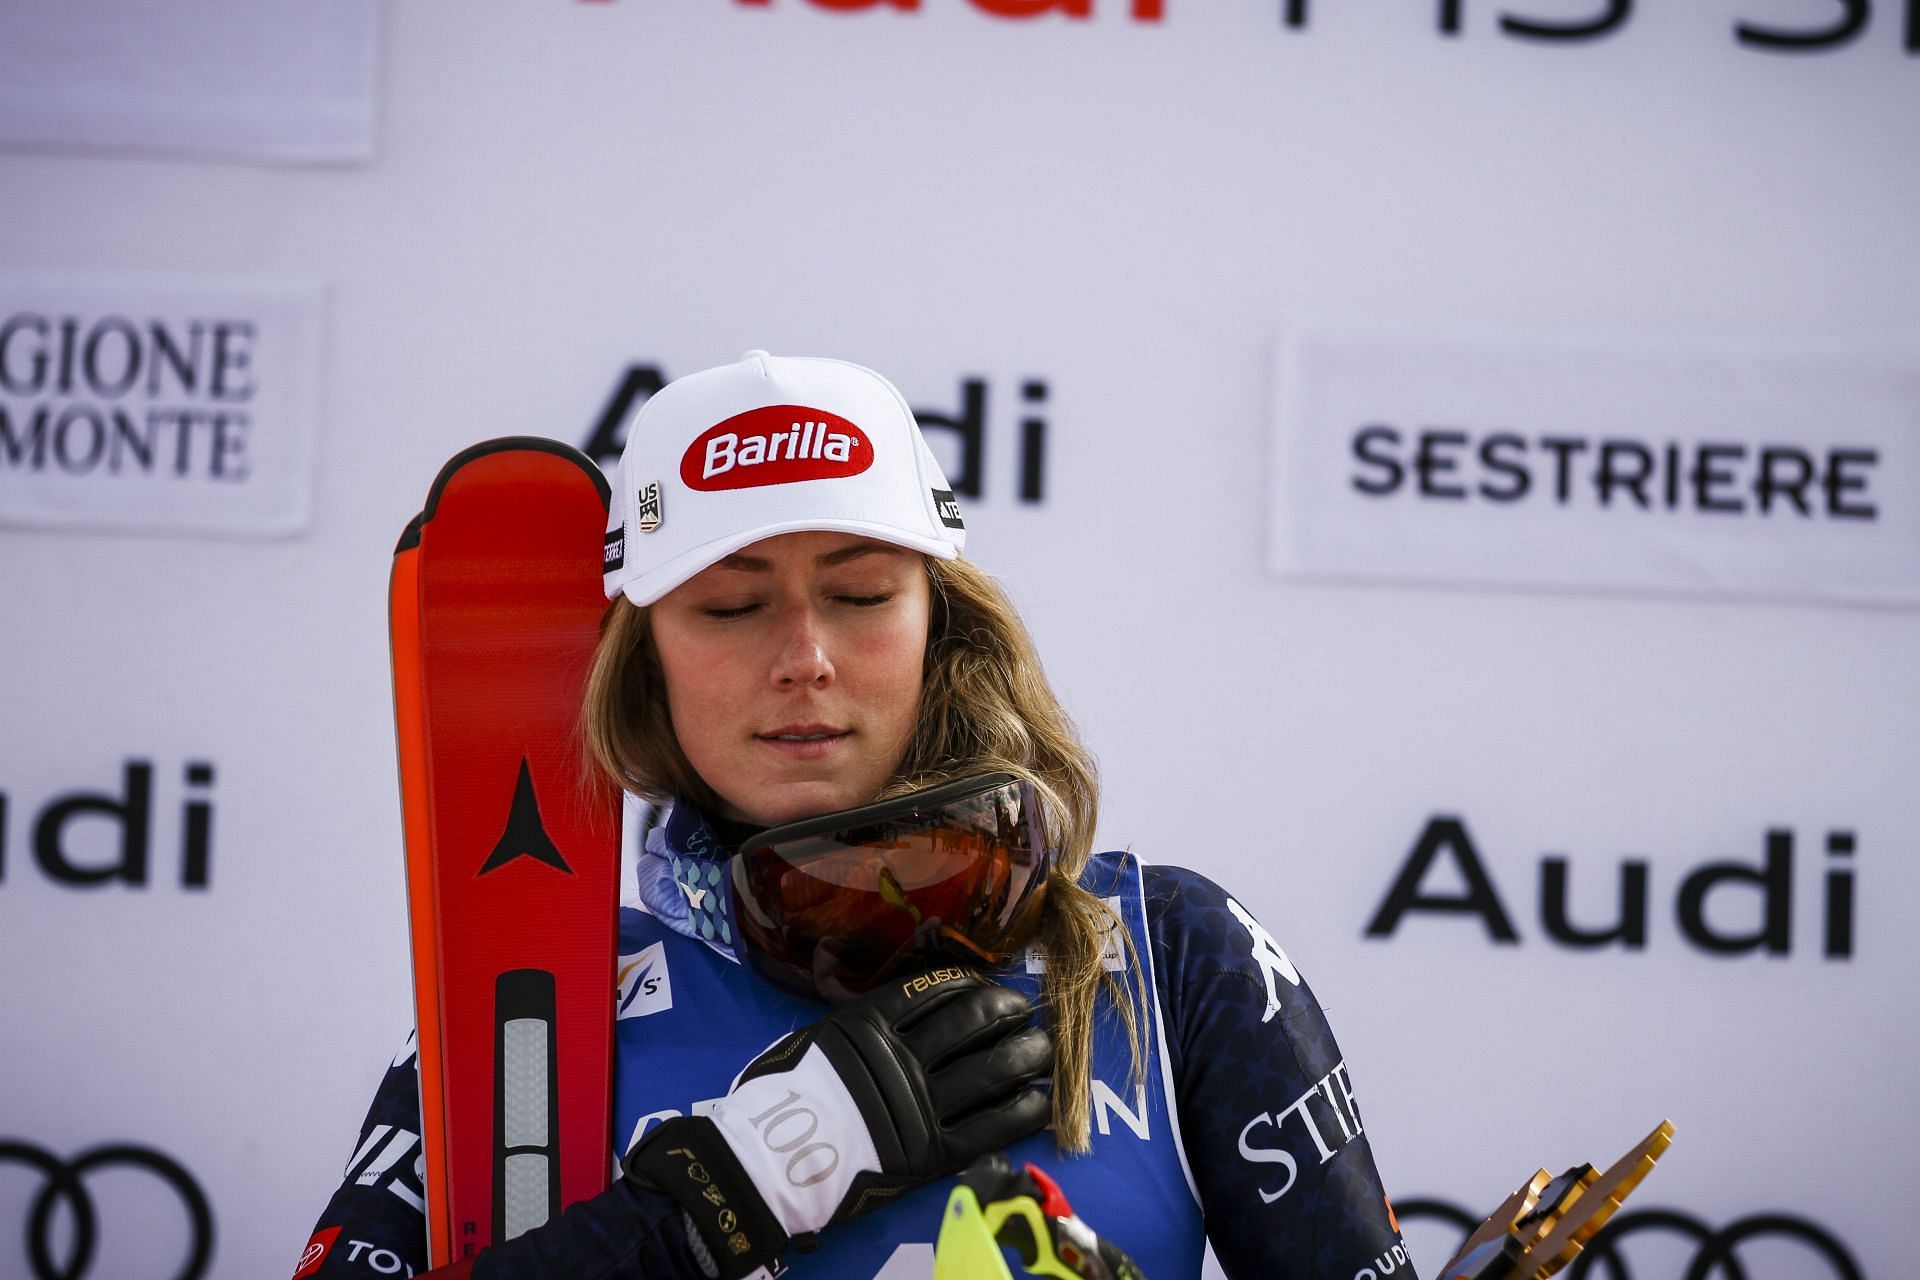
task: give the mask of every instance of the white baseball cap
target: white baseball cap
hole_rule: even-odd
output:
[[[628,425],[626,444],[615,475],[605,551],[605,592],[649,605],[701,570],[763,538],[797,531],[841,531],[879,539],[947,560],[958,556],[966,534],[953,494],[900,392],[881,375],[858,365],[825,358],[775,357],[756,349],[734,363],[676,379],[646,400]]]

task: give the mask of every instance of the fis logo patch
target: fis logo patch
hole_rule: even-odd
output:
[[[656,942],[633,954],[619,956],[616,973],[616,1020],[622,1020],[670,1010],[673,1002],[663,943]]]

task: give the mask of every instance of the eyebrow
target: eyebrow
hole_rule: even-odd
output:
[[[887,544],[864,542],[850,545],[816,557],[815,562],[820,567],[834,567],[871,554],[894,556],[905,555],[904,549]],[[771,572],[773,566],[770,560],[736,552],[717,561],[715,567],[753,573]]]

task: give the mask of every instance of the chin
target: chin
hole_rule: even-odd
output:
[[[752,808],[740,808],[739,815],[744,820],[768,826],[779,826],[806,820],[841,810],[857,807],[870,801],[878,790],[861,788],[842,783],[822,781],[769,786],[760,792]]]

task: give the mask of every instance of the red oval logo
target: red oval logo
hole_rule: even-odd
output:
[[[309,1241],[291,1280],[301,1280],[315,1272],[342,1231],[342,1227],[334,1227],[316,1231]]]
[[[691,489],[708,492],[858,475],[873,464],[873,448],[865,433],[851,421],[827,411],[796,405],[774,405],[754,409],[723,421],[702,433],[684,453],[680,468],[682,481]]]

